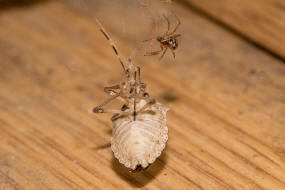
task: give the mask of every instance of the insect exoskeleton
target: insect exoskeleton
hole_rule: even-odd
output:
[[[156,160],[156,158],[160,156],[166,145],[168,138],[168,129],[166,125],[166,114],[169,109],[166,105],[157,102],[142,111],[137,113],[136,120],[133,119],[132,115],[127,115],[116,118],[116,115],[113,116],[113,129],[111,141],[111,148],[119,162],[125,165],[126,167],[136,171],[146,168]],[[147,102],[141,99],[137,105],[138,110],[144,106]],[[130,112],[129,107],[124,112]]]
[[[119,84],[104,88],[104,91],[110,95],[111,97],[93,109],[93,113],[111,113],[115,114],[111,119],[113,123],[113,129],[111,141],[111,148],[115,156],[120,162],[133,171],[139,171],[142,169],[146,168],[155,161],[165,148],[168,137],[168,129],[166,125],[166,114],[169,109],[167,106],[157,102],[146,91],[146,84],[141,81],[141,72],[140,67],[135,65],[132,61],[134,54],[132,53],[127,62],[123,61],[117,49],[115,44],[105,30],[100,22],[96,20],[100,28],[100,30],[109,42],[121,65],[124,71],[124,79]],[[121,101],[124,103],[121,109],[105,109],[104,106],[116,99]]]

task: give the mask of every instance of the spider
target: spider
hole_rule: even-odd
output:
[[[158,37],[142,41],[145,42],[151,41],[155,39],[160,43],[160,50],[156,51],[152,51],[151,49],[151,52],[145,54],[145,56],[149,56],[156,55],[162,52],[163,52],[159,59],[160,60],[162,59],[166,52],[168,48],[171,50],[174,58],[175,60],[175,50],[178,46],[178,42],[177,38],[181,36],[181,34],[175,34],[176,30],[177,30],[181,23],[180,20],[176,14],[172,13],[174,15],[178,22],[176,26],[172,32],[168,31],[170,30],[170,22],[168,18],[164,15],[163,16],[166,20],[168,25],[167,26],[167,30],[163,35]],[[151,44],[150,45],[151,47]]]

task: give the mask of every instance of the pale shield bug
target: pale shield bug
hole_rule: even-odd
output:
[[[166,125],[166,114],[169,109],[167,106],[160,103],[151,98],[146,91],[146,84],[141,82],[141,78],[140,67],[136,66],[132,61],[133,56],[131,55],[128,61],[123,61],[114,43],[99,21],[96,19],[102,33],[109,42],[117,57],[124,71],[124,78],[119,84],[109,87],[105,87],[104,91],[112,97],[93,109],[93,113],[112,113],[114,114],[111,119],[113,123],[111,142],[111,148],[115,156],[120,162],[133,171],[139,171],[146,168],[156,160],[156,158],[160,156],[166,145],[168,138],[168,129]],[[115,99],[118,99],[122,101],[123,105],[120,110],[106,109],[102,107]]]

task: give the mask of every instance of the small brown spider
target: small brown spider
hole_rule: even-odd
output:
[[[172,32],[169,32],[170,28],[170,22],[168,18],[164,15],[162,16],[166,19],[168,26],[166,27],[168,27],[167,31],[161,36],[154,38],[153,38],[146,40],[142,41],[144,42],[151,41],[155,39],[160,43],[160,50],[156,51],[152,51],[152,50],[148,53],[145,54],[145,56],[149,56],[156,55],[162,52],[163,52],[161,56],[160,55],[160,60],[162,59],[166,52],[168,48],[172,51],[173,56],[175,59],[175,50],[178,46],[178,42],[177,37],[179,37],[182,35],[180,34],[175,34],[176,30],[177,30],[181,23],[180,20],[176,14],[172,13],[174,15],[178,22],[176,26]],[[151,47],[151,44],[150,45]]]

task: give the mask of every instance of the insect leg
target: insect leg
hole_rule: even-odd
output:
[[[140,84],[141,82],[141,74],[140,67],[137,67],[138,74],[139,82]]]
[[[118,94],[105,101],[93,109],[93,112],[96,113],[103,113],[112,112],[115,110],[106,110],[102,108],[102,107],[110,102],[115,99],[118,98],[120,94]],[[118,113],[118,111],[115,112]]]
[[[120,89],[120,85],[113,85],[115,86],[108,87],[104,87],[104,92],[105,92],[111,95],[112,96],[116,95],[119,93],[113,90]]]
[[[122,113],[122,111],[114,109],[108,109],[98,108],[94,108],[93,111],[93,113],[114,113],[116,114],[119,113],[117,114]]]
[[[143,112],[146,108],[156,103],[156,100],[153,98],[149,98],[148,97],[147,102],[141,109],[136,112],[138,113]]]
[[[136,92],[137,90],[135,85],[134,94],[135,92],[134,97],[134,112],[133,117],[134,115],[134,122],[136,119]],[[135,71],[134,76],[135,84],[136,86],[136,76],[137,72]]]
[[[122,113],[118,113],[112,116],[111,121],[114,121],[120,117],[125,116],[127,116],[131,114],[131,112],[120,112]]]
[[[97,18],[95,16],[95,19],[100,28],[100,30],[105,37],[109,42],[118,59],[124,71],[125,71],[125,66],[122,60],[121,56],[120,56],[115,44],[108,34],[105,30],[104,28]]]

